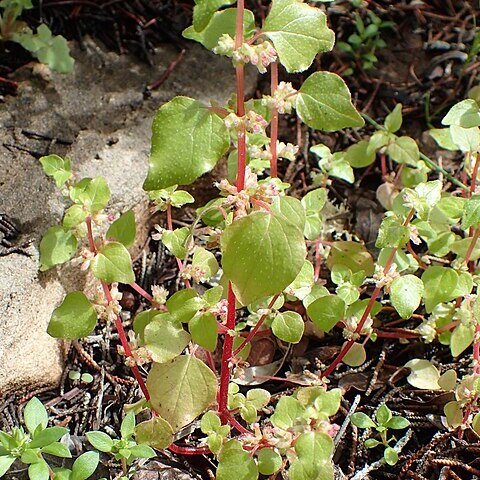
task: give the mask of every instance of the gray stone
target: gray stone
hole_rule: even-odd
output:
[[[105,176],[113,193],[108,212],[119,213],[133,207],[140,223],[148,217],[147,198],[141,187],[147,171],[151,123],[155,112],[160,105],[177,95],[186,95],[207,102],[214,101],[224,103],[234,88],[234,72],[228,60],[217,57],[196,45],[189,46],[183,59],[161,87],[145,96],[146,86],[161,77],[178,52],[170,47],[159,48],[151,67],[132,58],[105,51],[92,40],[86,39],[84,51],[74,50],[75,70],[71,75],[54,74],[38,67],[27,66],[17,73],[20,88],[17,96],[7,98],[0,111],[0,213],[5,213],[16,220],[25,238],[31,238],[30,257],[15,253],[0,258],[0,396],[22,389],[32,389],[55,384],[60,380],[65,349],[62,343],[48,336],[46,329],[52,310],[61,302],[66,292],[84,287],[85,278],[69,265],[43,274],[38,274],[38,243],[45,230],[61,220],[66,205],[53,182],[44,175],[38,160],[39,156],[54,153],[71,158],[78,178],[86,176]],[[253,92],[256,76],[250,71],[247,77],[247,91]]]

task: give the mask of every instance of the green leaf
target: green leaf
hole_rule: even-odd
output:
[[[302,460],[298,459],[292,463],[288,471],[288,480],[334,480],[334,470],[332,464],[323,462],[314,465],[307,460]]]
[[[233,4],[236,0],[196,0],[195,2],[196,4],[193,10],[193,26],[196,31],[199,32],[206,28],[212,17],[215,12],[221,7],[225,5],[229,5]]]
[[[447,420],[448,425],[452,428],[457,428],[463,425],[463,419],[464,415],[462,409],[457,401],[450,401],[444,406],[443,410]]]
[[[362,412],[357,412],[351,415],[350,419],[352,424],[359,428],[365,429],[368,428],[375,428],[376,424],[375,423],[369,416]]]
[[[452,333],[450,343],[450,348],[452,356],[456,357],[466,350],[473,342],[474,338],[475,331],[475,327],[473,325],[469,325],[459,324]]]
[[[453,125],[457,125],[464,128],[470,128],[480,126],[480,108],[477,102],[472,99],[466,99],[454,105],[443,119],[441,124],[448,126]]]
[[[265,475],[272,475],[279,471],[282,465],[282,457],[277,451],[272,448],[261,448],[257,453],[257,460],[258,470],[260,474]]]
[[[302,85],[297,96],[296,107],[298,115],[303,122],[312,128],[330,132],[349,127],[362,127],[365,123],[352,104],[350,92],[342,79],[338,75],[327,72],[316,72],[309,77]]]
[[[404,429],[410,426],[410,421],[407,419],[403,417],[399,416],[394,416],[387,422],[383,424],[387,427],[391,429],[398,430]]]
[[[75,203],[79,203],[85,206],[89,212],[93,214],[97,213],[106,207],[110,198],[110,190],[104,177],[97,177],[92,179],[88,178],[83,179],[74,186],[70,191],[70,197]]]
[[[177,292],[168,299],[166,303],[166,307],[174,319],[180,322],[185,323],[189,322],[205,304],[204,300],[200,298],[194,289],[190,288],[191,289],[184,289]]]
[[[277,314],[274,319],[271,326],[273,334],[278,338],[283,341],[295,344],[301,340],[304,330],[304,322],[300,314],[292,311],[279,313]]]
[[[351,347],[345,356],[344,355],[343,362],[347,365],[353,367],[357,367],[363,364],[366,360],[366,353],[365,348],[361,343],[354,342]]]
[[[23,412],[25,424],[29,432],[33,435],[38,427],[40,426],[42,430],[46,428],[48,423],[48,414],[46,410],[41,401],[37,398],[33,397],[26,405]]]
[[[470,128],[465,128],[455,125],[450,126],[450,131],[453,142],[457,145],[460,150],[464,152],[476,152],[478,148],[480,141],[480,130],[478,127]]]
[[[334,159],[334,161],[328,171],[329,176],[332,176],[344,180],[349,183],[353,183],[355,179],[353,170],[349,163],[342,158],[338,159]]]
[[[218,431],[221,427],[221,421],[217,414],[212,411],[207,411],[202,417],[200,425],[201,431],[206,434]]]
[[[131,209],[123,214],[116,220],[111,224],[107,231],[106,236],[107,239],[115,240],[121,243],[126,247],[132,246],[135,240],[136,232],[136,228],[134,212]]]
[[[219,268],[218,263],[213,253],[201,247],[197,247],[193,255],[192,261],[192,265],[197,271],[202,281],[208,280],[212,277],[218,272]]]
[[[49,228],[43,237],[40,243],[40,271],[45,271],[56,265],[64,263],[71,259],[77,250],[77,239],[70,231],[65,229],[61,226],[54,226]]]
[[[274,426],[283,430],[287,430],[292,427],[295,426],[299,419],[301,419],[305,412],[305,409],[298,400],[292,397],[281,397],[275,409],[274,413],[271,417],[271,422]]]
[[[388,144],[392,137],[392,135],[384,131],[378,130],[372,135],[368,141],[368,152],[376,152]]]
[[[131,456],[134,458],[142,458],[146,459],[154,457],[157,455],[155,451],[150,447],[147,445],[142,445],[135,445],[131,447],[130,448]]]
[[[34,449],[26,448],[21,455],[20,460],[22,463],[29,464],[37,463],[41,461],[40,450],[39,448]]]
[[[381,442],[375,439],[371,438],[365,440],[364,445],[365,447],[370,449],[373,448],[378,447],[376,446],[381,445]]]
[[[424,284],[424,294],[425,308],[429,314],[435,306],[441,303],[447,302],[456,298],[455,289],[457,287],[458,279],[458,275],[455,270],[446,267],[434,266],[429,266],[424,272],[421,278]]]
[[[462,218],[462,227],[465,229],[474,226],[476,227],[480,225],[480,195],[474,195],[467,199],[465,205]]]
[[[265,407],[269,402],[271,397],[270,393],[266,390],[259,388],[253,388],[247,392],[246,398],[247,402],[254,406],[257,411]]]
[[[135,429],[135,436],[137,443],[150,445],[152,447],[158,449],[164,449],[171,445],[173,441],[173,430],[169,423],[161,417],[156,416],[147,421],[138,424]]]
[[[396,140],[388,145],[386,152],[392,160],[398,163],[402,164],[406,164],[411,166],[415,166],[419,160],[419,151],[417,143],[411,138],[406,136],[402,136],[395,139]]]
[[[37,430],[33,436],[33,440],[29,444],[29,448],[41,448],[53,443],[57,441],[64,435],[68,433],[68,429],[63,427],[53,426],[55,427],[49,427],[37,432]]]
[[[135,415],[133,411],[129,411],[122,421],[120,429],[121,437],[123,439],[130,437],[134,434],[136,421],[135,420]]]
[[[174,191],[170,198],[171,205],[177,208],[181,207],[186,204],[189,203],[194,203],[195,201],[194,197],[189,193],[183,190]]]
[[[190,234],[190,229],[187,227],[182,227],[173,231],[167,230],[163,231],[161,241],[174,256],[180,259],[184,259],[187,254],[186,241]]]
[[[337,241],[332,244],[329,255],[327,258],[327,266],[331,271],[334,265],[343,265],[349,268],[354,273],[361,271],[363,271],[367,277],[373,275],[374,269],[374,265],[373,258],[364,245],[353,241]]]
[[[36,463],[32,463],[28,468],[28,475],[31,480],[49,480],[49,469],[47,463],[43,460]]]
[[[127,250],[121,243],[115,242],[111,242],[106,244],[99,250],[92,263],[91,267],[93,272],[96,277],[108,283],[118,282],[128,284],[135,282],[135,276],[132,268],[132,264],[129,252]]]
[[[385,426],[392,418],[392,413],[390,409],[384,404],[382,404],[378,409],[376,413],[376,420],[378,424],[378,425]]]
[[[77,458],[73,464],[72,468],[72,472],[70,480],[85,480],[91,476],[95,471],[97,467],[99,460],[99,456],[98,452],[91,451],[82,454]]]
[[[435,390],[440,389],[438,382],[440,375],[437,369],[430,361],[423,359],[412,359],[405,364],[405,367],[411,369],[411,373],[407,378],[408,383],[416,388],[423,389],[428,389]]]
[[[58,442],[55,442],[42,448],[42,453],[44,453],[56,456],[62,458],[71,458],[71,454],[70,451],[67,446],[63,444]]]
[[[13,40],[19,43],[35,57],[41,62],[47,65],[51,69],[60,73],[69,73],[73,70],[74,60],[70,55],[70,51],[66,39],[61,36],[54,36],[47,25],[42,24],[37,28],[37,32],[35,35],[29,27],[17,32],[13,36]]]
[[[0,456],[0,477],[2,477],[9,469],[16,459],[16,457],[9,455],[4,455]]]
[[[40,158],[40,162],[45,173],[47,175],[54,179],[57,187],[60,188],[72,177],[71,165],[71,161],[67,158],[64,159],[57,155],[48,155]]]
[[[272,213],[256,211],[234,222],[225,229],[221,236],[222,258],[222,265],[225,277],[231,282],[237,299],[244,305],[252,303],[262,298],[280,292],[294,280],[302,268],[306,253],[303,234],[304,222],[304,214],[303,209],[299,201],[291,197],[280,197],[279,210],[273,206]]]
[[[164,313],[154,317],[154,318],[145,328],[144,332],[145,346],[150,353],[154,362],[160,363],[164,363],[169,361],[181,354],[190,341],[190,336],[183,328],[181,323],[174,319],[168,313]]]
[[[452,137],[450,128],[442,128],[440,129],[430,129],[428,132],[442,149],[453,151],[457,151],[459,148],[453,140]]]
[[[218,480],[256,480],[258,477],[258,469],[252,457],[245,451],[237,440],[230,440],[225,444],[220,452],[218,459],[219,460],[216,478]]]
[[[295,279],[290,285],[286,287],[284,291],[289,295],[294,296],[302,301],[310,293],[314,284],[314,268],[311,262],[306,259],[301,270]]]
[[[53,311],[47,330],[48,334],[56,338],[62,338],[70,340],[75,340],[90,335],[96,326],[97,320],[97,314],[95,309],[83,292],[70,292],[64,299],[61,305]]]
[[[325,295],[315,300],[315,301],[308,305],[307,312],[308,315],[316,327],[322,331],[328,333],[337,323],[345,318],[345,303],[338,295]]]
[[[165,188],[175,185],[185,185],[191,183],[203,174],[211,170],[229,147],[229,133],[221,118],[196,101],[186,97],[177,97],[161,107],[154,118],[152,129],[152,145],[149,163],[148,175],[143,187],[147,191]]]
[[[174,432],[188,424],[201,414],[215,399],[217,384],[216,374],[200,360],[190,355],[177,356],[173,361],[165,364],[154,364],[147,377],[147,386],[151,396],[152,407],[171,425]]]
[[[397,104],[392,112],[389,113],[385,119],[385,124],[384,122],[385,127],[389,132],[394,133],[398,131],[401,128],[403,119],[402,116],[402,104]]]
[[[391,466],[395,465],[398,461],[398,455],[396,451],[392,448],[390,447],[386,447],[384,451],[384,456],[383,454],[386,463]]]
[[[325,433],[315,432],[308,432],[300,435],[297,439],[294,447],[297,454],[300,459],[310,464],[313,468],[314,464],[330,462],[333,452],[334,447],[333,440],[330,436]]]
[[[319,9],[294,0],[273,0],[271,9],[265,21],[262,31],[273,43],[277,52],[280,62],[289,73],[304,71],[310,67],[317,53],[332,50],[334,42],[334,32],[328,28],[325,14]]]
[[[424,284],[419,278],[413,275],[406,275],[395,278],[390,287],[390,297],[392,304],[402,318],[406,319],[410,318],[413,313],[419,306],[421,302],[424,290]]]
[[[441,195],[443,186],[442,181],[436,180],[419,184],[415,187],[415,191],[418,196],[419,202],[415,204],[416,211],[419,218],[426,220],[430,212],[441,199]]]
[[[193,341],[210,352],[214,352],[217,346],[218,334],[218,327],[216,319],[214,315],[210,313],[204,313],[206,314],[195,316],[189,323],[189,330]]]
[[[353,167],[356,168],[363,168],[370,165],[375,161],[376,155],[375,150],[372,150],[368,141],[362,140],[352,145],[346,150],[344,159]]]
[[[96,449],[102,452],[111,452],[113,448],[114,443],[111,437],[107,434],[103,432],[99,431],[94,431],[88,432],[86,434],[87,439],[92,446]]]
[[[216,47],[221,36],[226,34],[233,38],[235,37],[237,8],[229,8],[224,10],[215,12],[212,16],[205,28],[199,31],[192,25],[183,31],[183,36],[188,39],[197,41],[210,50]],[[249,38],[254,34],[255,28],[255,21],[253,12],[245,8],[243,25],[244,37],[245,40]]]
[[[380,226],[375,246],[378,248],[393,247],[403,248],[410,239],[410,231],[408,226],[404,226],[402,221],[395,215],[385,216]]]
[[[145,328],[155,317],[155,316],[164,313],[157,310],[152,309],[141,312],[137,314],[134,320],[133,325],[134,332],[140,337],[140,341],[143,345],[145,341],[144,338],[144,332]]]
[[[455,389],[457,381],[457,375],[455,371],[456,370],[450,369],[443,373],[438,381],[439,385],[442,389],[447,391]]]
[[[74,204],[67,209],[63,218],[62,224],[65,229],[71,229],[75,227],[84,222],[88,215],[88,213],[83,206],[78,204]]]

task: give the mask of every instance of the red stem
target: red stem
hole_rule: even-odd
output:
[[[277,150],[278,128],[278,112],[277,108],[273,107],[271,114],[272,115],[271,122],[271,128],[270,132],[271,136],[270,147],[271,154],[270,167],[270,175],[272,178],[276,178],[278,174],[277,169]],[[271,72],[271,96],[273,97],[278,87],[278,62],[272,63],[270,68]]]
[[[97,251],[94,240],[93,235],[92,220],[90,216],[88,216],[86,220],[87,230],[87,235],[89,246],[90,251],[94,254],[97,254]]]
[[[229,413],[227,413],[228,422],[239,432],[243,434],[251,435],[253,433],[247,429],[242,425]]]
[[[153,297],[149,294],[141,287],[135,282],[134,282],[129,285],[133,288],[133,289],[147,300],[152,303],[155,303]]]
[[[255,326],[248,334],[245,339],[235,351],[233,352],[232,357],[237,356],[243,349],[255,336],[267,317],[268,313],[262,315],[259,320]],[[279,293],[273,297],[268,306],[268,310],[270,310],[279,296]]]
[[[125,353],[126,358],[132,358],[132,352],[129,345],[128,340],[119,315],[116,315],[115,321],[115,325],[118,333],[120,341]],[[146,400],[150,400],[150,395],[147,388],[145,383],[136,365],[132,365],[131,368],[133,374],[140,388],[146,399]],[[113,302],[113,300],[109,287],[106,283],[102,281],[101,283],[106,298],[109,303]]]
[[[245,185],[246,151],[246,146],[245,127],[242,122],[242,126],[238,133],[238,157],[236,186],[238,191],[243,190]],[[245,98],[244,81],[244,65],[241,63],[236,66],[236,83],[237,109],[236,113],[238,117],[243,117],[245,113],[244,96]],[[244,17],[244,0],[238,0],[237,3],[236,29],[235,40],[235,48],[238,49],[242,46],[244,35],[243,25]]]
[[[419,334],[415,332],[402,331],[401,328],[400,330],[392,331],[387,331],[375,330],[375,332],[378,338],[418,338]]]
[[[207,447],[186,447],[178,446],[174,444],[172,444],[167,448],[174,453],[181,455],[192,455],[209,454],[211,450]]]
[[[128,341],[126,334],[121,321],[120,317],[116,314],[115,323],[119,335],[120,341],[126,356],[128,358],[132,357],[132,353]],[[131,366],[132,372],[140,387],[146,399],[149,400],[150,396],[145,383],[136,365]],[[87,230],[87,236],[91,252],[95,254],[97,253],[93,236],[92,223],[90,215],[86,220]],[[106,282],[102,281],[101,284],[108,303],[112,303],[113,299],[109,287]]]
[[[377,298],[381,292],[383,287],[381,286],[376,286],[365,310],[359,322],[355,331],[356,335],[360,333],[374,305]],[[352,346],[356,342],[351,338],[345,345],[332,363],[321,375],[322,378],[330,375],[341,362]],[[388,273],[393,263],[394,258],[398,248],[396,247],[392,249],[392,250],[388,258],[383,271],[384,275]],[[415,213],[415,209],[413,207],[403,223],[403,226],[408,225],[412,219]]]
[[[227,333],[224,338],[220,376],[220,383],[217,398],[219,412],[221,419],[224,423],[228,422],[228,412],[227,408],[228,400],[228,386],[230,379],[230,361],[232,356],[233,344],[233,336]],[[237,140],[238,150],[236,187],[238,192],[243,190],[245,185],[246,153],[246,146],[245,127],[243,123],[241,128],[238,132]],[[237,116],[242,117],[245,115],[244,95],[244,65],[240,64],[236,66],[236,72]],[[237,7],[236,25],[235,40],[235,48],[238,49],[242,46],[244,34],[243,28],[244,10],[244,0],[237,0]],[[235,327],[236,313],[236,300],[231,283],[229,282],[228,289],[227,328],[233,331]]]
[[[173,231],[173,226],[172,213],[171,204],[167,202],[167,208],[166,212],[167,216],[167,226],[168,230]],[[182,273],[184,269],[184,266],[181,260],[177,257],[176,256],[176,260],[180,273]],[[191,285],[188,279],[184,279],[184,281],[186,288],[191,288]]]
[[[217,399],[219,413],[221,418],[225,424],[228,420],[228,412],[227,408],[228,402],[228,388],[230,377],[230,361],[232,354],[234,336],[227,333],[225,336],[224,341],[221,365],[220,382]],[[235,326],[235,316],[236,312],[235,307],[236,300],[231,283],[229,281],[228,292],[227,328],[230,330],[234,330]]]

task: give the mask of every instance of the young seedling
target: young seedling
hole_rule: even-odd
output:
[[[143,458],[151,458],[156,455],[155,451],[149,446],[144,444],[138,444],[134,437],[136,424],[134,411],[130,411],[124,418],[121,424],[120,431],[120,439],[114,439],[106,433],[98,431],[87,432],[86,437],[90,444],[99,451],[112,454],[116,460],[120,460],[124,476],[121,478],[128,479],[134,472],[128,468],[136,459]]]
[[[398,453],[389,444],[396,439],[393,435],[389,437],[389,430],[401,430],[406,428],[411,424],[408,420],[401,416],[393,416],[391,410],[383,403],[378,409],[375,415],[375,421],[363,412],[354,413],[350,418],[353,425],[359,428],[366,429],[375,429],[380,439],[370,438],[366,440],[364,444],[366,448],[375,448],[381,444],[384,448],[383,458],[388,465],[395,465],[398,460]]]
[[[34,396],[26,405],[23,412],[24,420],[27,431],[20,427],[14,427],[10,433],[0,431],[0,477],[4,476],[16,459],[28,466],[28,475],[31,480],[48,480],[54,478],[60,480],[85,480],[93,474],[98,464],[98,452],[89,452],[77,458],[68,474],[65,469],[53,468],[48,465],[44,455],[50,455],[62,458],[71,458],[71,454],[67,446],[58,441],[68,432],[67,428],[58,426],[48,427],[48,414],[44,405]]]
[[[70,55],[70,51],[66,39],[61,36],[53,36],[48,26],[43,24],[38,27],[36,33],[24,22],[19,19],[24,10],[33,8],[32,0],[1,0],[0,5],[0,42],[12,41],[18,43],[41,62],[47,65],[50,69],[63,73],[68,73],[72,71],[74,63],[73,59]]]
[[[367,20],[365,23],[359,13],[355,12],[354,16],[355,32],[348,37],[347,42],[338,42],[337,46],[361,65],[361,68],[366,71],[372,69],[379,60],[376,55],[377,51],[386,47],[386,42],[381,38],[382,30],[395,27],[394,23],[390,21],[383,21],[373,11],[367,11]],[[354,73],[355,68],[353,65],[343,72],[344,75],[350,75]]]

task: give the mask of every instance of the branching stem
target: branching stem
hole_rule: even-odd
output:
[[[383,287],[377,284],[372,294],[365,310],[356,328],[355,333],[359,335],[366,321],[369,316],[377,298],[380,294]],[[341,362],[347,353],[348,353],[355,341],[354,339],[350,339],[344,346],[338,355],[332,363],[321,375],[322,378],[330,375]],[[398,248],[394,247],[391,252],[384,267],[383,274],[387,275],[393,263]],[[412,219],[415,213],[415,209],[412,208],[403,223],[404,227],[408,225]]]

